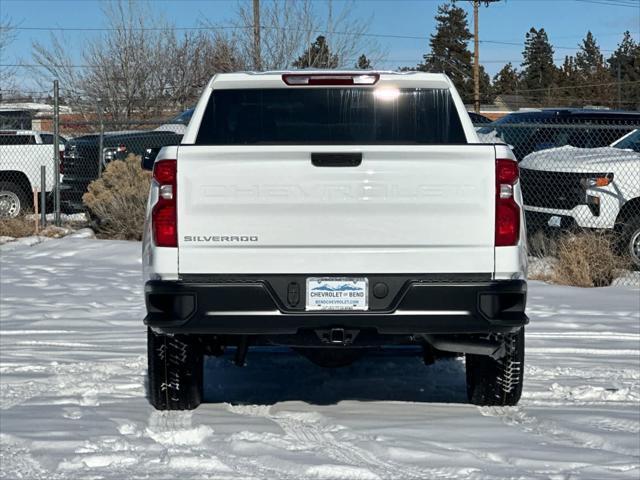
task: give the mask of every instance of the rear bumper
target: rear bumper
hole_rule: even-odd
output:
[[[367,275],[370,285],[370,310],[362,312],[307,312],[304,308],[304,282],[300,283],[297,292],[292,294],[290,286],[303,276],[281,276],[226,278],[218,276],[200,281],[149,281],[145,286],[145,299],[148,313],[143,322],[155,330],[165,333],[256,335],[296,334],[299,330],[333,328],[372,329],[381,334],[441,334],[507,332],[516,330],[529,322],[525,313],[526,297],[526,282],[522,280],[496,281],[435,281],[429,278]],[[373,293],[374,284],[385,283],[388,287],[388,294],[383,298],[376,298]]]

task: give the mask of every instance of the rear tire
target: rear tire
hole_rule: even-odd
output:
[[[513,406],[517,404],[521,396],[523,384],[524,370],[524,356],[525,344],[524,327],[515,333],[491,335],[504,341],[506,353],[500,360],[495,360],[491,357],[467,354],[466,359],[467,396],[470,403],[477,405],[492,406]]]
[[[14,218],[24,213],[31,204],[28,196],[19,185],[12,182],[0,181],[0,218]]]
[[[621,235],[621,250],[630,257],[636,269],[640,269],[640,214],[632,217],[622,226]]]
[[[156,333],[148,328],[148,367],[149,401],[157,410],[190,410],[196,408],[201,403],[203,394],[203,373],[204,353],[198,337],[187,335],[167,335]]]

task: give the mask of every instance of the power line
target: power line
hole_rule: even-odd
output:
[[[92,64],[57,64],[45,65],[34,63],[8,63],[4,64],[0,64],[0,68],[46,68],[50,67],[57,68],[104,68],[104,65]],[[414,63],[419,61],[430,54],[420,54],[414,58],[387,58],[378,60],[378,63]],[[481,65],[488,64],[502,64],[511,63],[520,64],[523,59],[521,58],[507,58],[503,59],[486,59],[481,61]],[[551,60],[555,62],[563,62],[566,57],[555,57]],[[343,59],[346,61],[353,61],[357,60],[357,57]]]
[[[358,32],[335,31],[312,29],[298,29],[261,25],[260,29],[302,32],[318,34],[324,34],[394,39],[418,40],[429,41],[431,36],[417,35],[389,34]],[[253,29],[253,26],[198,26],[196,27],[127,27],[126,30],[133,31],[197,31],[234,30],[244,30]],[[12,27],[13,30],[36,31],[59,31],[64,32],[68,31],[87,32],[101,32],[118,31],[122,29],[111,27]],[[515,46],[523,46],[525,41],[520,41],[478,40],[482,44],[508,45]],[[565,50],[577,50],[579,46],[572,46],[552,45],[554,49]],[[603,52],[614,52],[614,49],[599,49]]]
[[[606,5],[611,6],[638,8],[640,7],[640,2],[628,1],[618,1],[618,2],[611,0],[573,0],[577,2]]]
[[[600,86],[608,86],[628,84],[640,84],[640,80],[632,80],[634,81],[614,82],[608,82],[585,84],[573,86],[557,86],[541,88],[531,89],[518,89],[518,93],[525,92],[543,91],[554,90],[569,90],[586,88]]]
[[[614,82],[616,81],[609,82],[589,83],[573,86],[552,86],[543,88],[525,89],[518,89],[518,93],[523,93],[540,91],[559,90],[571,90],[602,86],[626,85],[635,84],[640,84],[640,80],[631,80],[633,81]],[[70,88],[62,88],[63,91],[69,94],[82,95],[86,95],[87,92],[84,92]],[[2,92],[29,93],[41,93],[45,94],[50,92],[46,90],[38,91],[4,90]],[[168,85],[170,86],[161,87],[165,90],[169,90],[181,88],[185,88],[185,86],[176,86]],[[187,86],[189,88],[204,88],[203,84],[194,85],[196,84]],[[124,99],[129,97],[117,97]]]

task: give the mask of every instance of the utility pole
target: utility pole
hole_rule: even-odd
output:
[[[479,0],[473,0],[474,20],[474,63],[473,67],[474,83],[474,110],[478,115],[480,112],[480,96],[479,61],[479,26],[478,22],[479,18]]]
[[[617,65],[617,92],[618,108],[621,109],[622,107],[621,83],[621,62],[618,58]]]
[[[254,44],[253,49],[254,65],[254,69],[259,72],[262,69],[260,41],[260,9],[259,0],[253,0],[253,24]]]
[[[474,110],[476,113],[480,113],[480,81],[479,58],[479,6],[481,2],[485,4],[488,7],[490,3],[496,2],[501,0],[471,0],[473,4],[474,22],[474,62],[473,66],[474,94]]]

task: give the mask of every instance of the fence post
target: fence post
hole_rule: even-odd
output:
[[[59,84],[58,80],[54,80],[54,115],[53,119],[54,125],[54,142],[53,140],[54,148],[54,184],[55,188],[54,193],[55,225],[60,226],[61,222],[60,189],[60,169],[59,134]]]
[[[34,229],[36,234],[39,233],[39,223],[38,218],[39,214],[38,207],[38,188],[35,186],[33,186],[33,192],[32,190],[33,197],[33,201],[35,213],[34,218]]]
[[[41,227],[44,228],[46,227],[46,165],[41,165],[41,180],[40,197],[41,219]]]
[[[104,124],[102,103],[100,100],[98,103],[98,111],[100,130],[99,135],[98,170],[98,178],[102,177],[101,176],[104,163]]]

